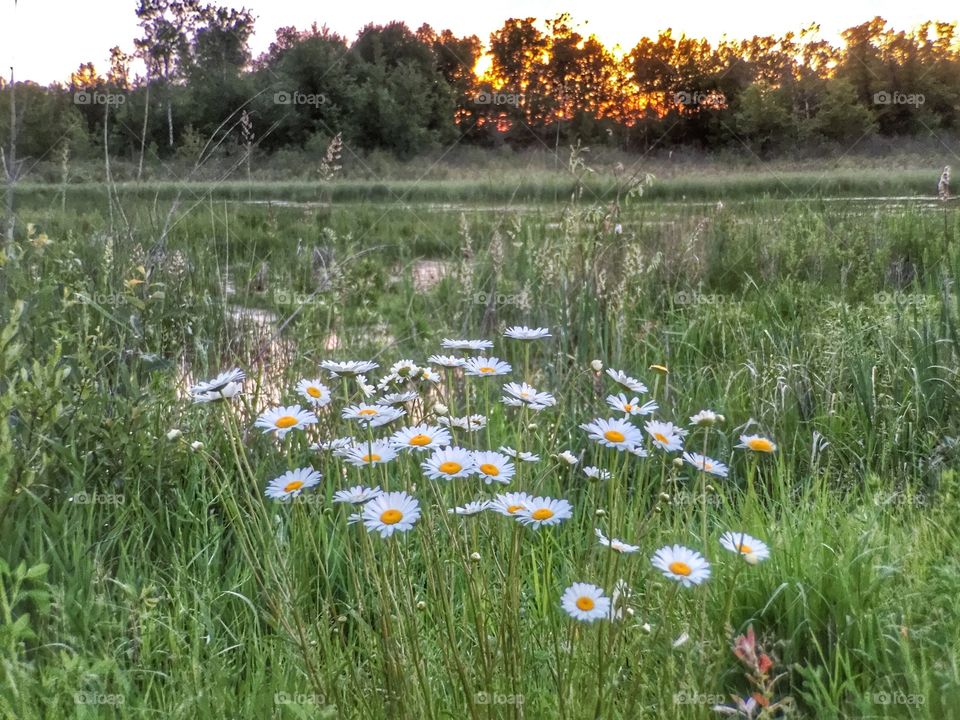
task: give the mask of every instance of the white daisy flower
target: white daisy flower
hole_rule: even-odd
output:
[[[508,328],[504,333],[504,337],[521,340],[534,340],[551,337],[551,334],[547,328],[538,328],[532,329],[525,326],[513,326]]]
[[[594,466],[587,466],[583,468],[584,474],[589,478],[597,480],[608,480],[612,477],[612,473],[609,470],[598,468]]]
[[[453,356],[449,356],[436,354],[431,356],[427,359],[429,363],[445,367],[452,368],[462,367],[466,361],[466,359]]]
[[[396,448],[417,451],[425,451],[432,450],[451,445],[451,437],[449,431],[443,428],[428,424],[421,424],[414,426],[400,429],[395,432],[391,438],[391,442]]]
[[[586,431],[591,439],[603,446],[622,450],[631,448],[641,443],[642,435],[637,428],[624,420],[613,418],[607,419],[596,419],[591,423],[581,424],[580,428]]]
[[[728,531],[723,534],[719,540],[720,544],[728,551],[741,555],[746,560],[752,564],[764,560],[769,559],[770,555],[769,547],[762,541],[745,533]]]
[[[406,411],[389,406],[364,404],[358,404],[344,409],[341,415],[343,419],[355,420],[365,427],[378,427],[389,423],[405,415]]]
[[[776,446],[772,441],[765,437],[757,435],[740,435],[740,443],[734,447],[741,449],[749,449],[757,452],[768,453],[772,453],[776,451]]]
[[[700,426],[712,426],[721,421],[722,416],[712,410],[704,409],[689,418],[691,425]]]
[[[627,375],[621,371],[609,367],[606,371],[607,375],[613,379],[616,383],[628,391],[643,394],[648,392],[648,387],[640,381]]]
[[[499,451],[504,454],[517,459],[532,463],[539,462],[541,456],[525,451],[517,451],[516,449],[505,446],[500,446]]]
[[[510,492],[497,495],[491,501],[489,509],[506,516],[515,517],[521,512],[525,511],[528,506],[534,498],[530,495],[524,492]]]
[[[190,387],[188,392],[192,395],[196,395],[208,393],[218,393],[223,390],[229,385],[233,385],[241,383],[246,377],[245,372],[238,368],[221,373],[212,380],[202,381]]]
[[[363,521],[363,517],[362,512],[355,512],[348,515],[347,520],[347,525],[352,525]]]
[[[511,372],[512,368],[510,364],[502,361],[498,358],[494,357],[489,358],[482,356],[468,359],[464,364],[463,368],[466,375],[471,376],[493,376],[504,375]]]
[[[652,565],[661,570],[665,577],[679,582],[685,587],[700,584],[710,577],[710,564],[700,553],[679,545],[661,547],[651,559]]]
[[[421,367],[415,362],[409,359],[406,359],[395,362],[389,369],[389,375],[393,376],[402,380],[413,379],[420,373]]]
[[[568,450],[564,450],[564,451],[558,454],[557,457],[566,463],[572,466],[577,464],[579,460],[573,453]]]
[[[659,405],[654,401],[649,401],[642,404],[636,396],[629,400],[622,392],[618,395],[611,395],[606,398],[608,405],[613,409],[622,412],[626,415],[649,415],[659,409]]]
[[[644,426],[656,447],[667,452],[681,450],[683,446],[683,438],[685,431],[669,422],[652,420],[646,422]]]
[[[387,394],[375,401],[375,404],[380,405],[385,405],[389,406],[402,405],[415,400],[419,397],[417,393],[413,391],[405,391],[403,392],[393,393]]]
[[[298,383],[296,387],[297,392],[311,404],[317,407],[323,407],[330,403],[331,399],[331,393],[329,388],[318,379],[301,379]]]
[[[728,468],[725,464],[698,453],[684,452],[682,456],[684,461],[701,471],[720,477],[725,478],[728,476]]]
[[[516,513],[516,517],[522,524],[531,526],[536,529],[545,525],[555,525],[572,516],[572,507],[567,500],[544,497],[534,497],[529,500],[524,509]]]
[[[370,443],[361,442],[343,452],[341,456],[352,465],[360,467],[387,463],[396,458],[397,452],[387,440],[377,440]]]
[[[269,483],[265,491],[265,496],[273,499],[286,500],[297,497],[305,489],[316,486],[320,482],[322,477],[320,473],[309,466],[286,472]]]
[[[265,433],[276,432],[277,436],[282,438],[292,429],[304,429],[308,426],[318,422],[316,415],[312,412],[304,409],[297,405],[269,409],[262,413],[255,422],[255,426],[263,429]]]
[[[363,507],[362,514],[363,522],[369,532],[379,532],[382,538],[390,537],[394,532],[404,532],[409,531],[420,517],[420,511],[419,502],[413,497],[404,492],[385,492],[372,499]]]
[[[242,384],[239,382],[230,382],[225,385],[215,390],[207,391],[194,394],[191,397],[193,403],[208,403],[220,400],[228,399],[238,396],[242,391]]]
[[[645,458],[649,455],[645,448],[640,445],[638,445],[628,449],[629,453],[641,458]]]
[[[456,340],[444,338],[441,344],[441,348],[448,349],[473,350],[483,350],[493,348],[493,342],[488,340]]]
[[[338,503],[361,504],[366,502],[383,493],[379,486],[373,488],[369,488],[359,485],[353,487],[335,492],[333,496],[333,502]]]
[[[418,378],[422,382],[428,382],[438,384],[442,379],[439,373],[430,368],[421,368]]]
[[[455,508],[449,508],[447,513],[467,516],[474,515],[484,511],[490,507],[491,503],[489,500],[478,500],[476,501],[472,501],[463,506],[459,506]]]
[[[468,431],[476,431],[484,429],[487,424],[487,417],[483,415],[472,415],[468,417],[467,416],[454,418],[442,417],[437,418],[438,423],[445,426],[450,426]]]
[[[474,471],[472,452],[459,447],[447,447],[435,451],[428,459],[421,463],[421,467],[425,475],[432,480],[441,479],[450,480],[457,478],[469,477]]]
[[[377,389],[376,387],[368,383],[366,376],[362,374],[359,374],[354,377],[362,394],[366,398],[370,398],[376,393]]]
[[[574,583],[565,590],[561,598],[561,606],[571,617],[580,621],[589,622],[610,617],[611,604],[610,599],[606,597],[600,587],[586,583]]]
[[[508,406],[519,407],[525,405],[537,411],[556,405],[556,399],[552,394],[544,392],[540,392],[526,383],[515,383],[511,382],[504,385],[502,390],[508,394],[502,397],[502,402]]]
[[[348,449],[353,446],[356,442],[355,438],[347,436],[324,441],[317,442],[310,445],[310,450],[315,451],[334,451]]]
[[[494,482],[508,485],[515,472],[515,467],[508,456],[498,452],[490,451],[475,451],[473,455],[473,463],[476,473],[487,484]]]
[[[326,370],[335,378],[343,376],[350,376],[357,375],[369,372],[379,367],[378,363],[370,361],[321,361],[320,367]]]
[[[616,538],[608,539],[604,534],[601,529],[595,527],[595,534],[598,539],[599,544],[603,546],[608,547],[618,552],[627,554],[636,552],[640,550],[640,546],[632,545],[626,543]]]

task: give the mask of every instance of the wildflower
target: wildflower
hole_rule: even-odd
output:
[[[507,516],[515,516],[519,513],[525,510],[534,498],[528,494],[523,492],[511,492],[498,495],[493,498],[489,509]]]
[[[612,476],[611,472],[605,469],[601,469],[594,466],[587,466],[582,469],[584,473],[589,479],[600,480],[609,480]]]
[[[655,401],[649,401],[641,405],[637,396],[629,400],[622,392],[618,395],[611,395],[606,398],[608,405],[613,409],[622,412],[626,415],[648,415],[659,409],[659,405]]]
[[[356,441],[351,437],[342,437],[324,441],[320,441],[310,445],[310,450],[315,451],[335,451],[348,449],[354,445]]]
[[[557,457],[565,462],[570,465],[576,465],[580,460],[575,456],[568,450],[565,450],[557,455]]]
[[[436,354],[431,356],[427,359],[429,363],[450,368],[462,367],[466,361],[466,359],[453,356],[449,356]]]
[[[204,381],[190,387],[188,392],[192,395],[200,395],[209,393],[218,394],[229,385],[237,385],[246,378],[245,372],[238,368],[221,373],[212,380]]]
[[[440,346],[446,349],[475,350],[483,350],[493,348],[493,342],[488,340],[454,340],[444,338]]]
[[[728,467],[724,464],[698,453],[683,452],[682,459],[699,470],[720,477],[724,478],[728,476]]]
[[[274,499],[285,500],[297,497],[305,489],[316,486],[320,482],[322,475],[311,467],[304,467],[284,473],[270,482],[265,491],[266,496]]]
[[[449,408],[445,405],[439,402],[434,404],[433,409],[434,414],[438,416],[444,416],[448,414]]]
[[[652,564],[663,572],[665,577],[679,582],[685,587],[700,584],[710,577],[710,563],[699,553],[679,545],[664,547],[658,550],[651,559]]]
[[[769,547],[763,542],[745,533],[728,531],[721,536],[719,542],[726,550],[736,553],[742,556],[751,564],[768,559],[770,555]]]
[[[507,394],[502,397],[502,402],[508,406],[517,407],[526,406],[536,411],[542,410],[556,404],[556,399],[552,394],[538,391],[525,383],[508,383],[503,386],[503,390]]]
[[[379,367],[378,363],[370,361],[346,361],[342,362],[334,361],[321,361],[320,367],[328,371],[332,377],[337,378],[343,376],[349,376],[358,375],[369,372]]]
[[[166,434],[166,439],[172,441],[177,439],[182,436],[182,431],[178,429],[170,429]]]
[[[660,364],[651,364],[648,369],[659,373],[665,375],[669,374],[669,370],[668,370],[667,366]]]
[[[469,516],[477,514],[489,508],[491,503],[487,500],[479,500],[475,501],[472,501],[463,506],[448,509],[448,513],[461,515],[464,516]]]
[[[417,393],[413,391],[400,392],[387,394],[375,401],[375,404],[389,406],[395,406],[402,405],[415,400],[419,397]]]
[[[596,419],[591,423],[583,424],[579,427],[588,432],[589,437],[603,446],[621,450],[632,448],[640,443],[642,436],[638,429],[624,420],[611,418],[607,419]]]
[[[740,435],[740,443],[734,447],[741,449],[747,449],[764,453],[772,453],[776,451],[776,446],[770,439],[757,435]]]
[[[469,477],[474,471],[472,452],[459,447],[449,447],[437,450],[420,466],[427,477],[434,480],[439,479],[451,480],[455,478]]]
[[[346,461],[355,466],[368,466],[387,463],[396,458],[397,452],[387,440],[377,440],[370,443],[362,442],[349,449],[345,449],[342,455]]]
[[[610,548],[618,552],[628,554],[636,552],[640,550],[640,546],[630,545],[616,538],[608,539],[599,528],[595,528],[595,533],[600,545]]]
[[[608,617],[610,613],[610,599],[604,596],[602,589],[595,585],[584,583],[575,583],[566,589],[561,598],[561,606],[572,618],[582,621],[589,622]]]
[[[204,444],[199,441],[193,441],[190,446],[192,451],[197,452],[204,448]]]
[[[441,427],[428,424],[420,424],[415,426],[403,428],[395,432],[391,438],[391,443],[398,449],[417,451],[423,451],[434,450],[451,444],[451,437],[449,431]]]
[[[317,379],[301,379],[296,388],[298,393],[310,403],[316,407],[322,407],[330,403],[331,399],[331,393],[329,388]]]
[[[566,499],[556,499],[545,497],[536,497],[528,500],[524,509],[516,513],[517,518],[522,524],[533,526],[535,530],[544,525],[555,525],[572,516],[572,507]]]
[[[487,424],[487,418],[483,415],[472,415],[456,418],[438,417],[437,422],[445,426],[450,426],[469,431],[473,431],[482,430]]]
[[[493,451],[475,451],[472,458],[475,471],[487,485],[496,482],[503,484],[508,484],[515,473],[515,466],[505,454]]]
[[[603,367],[602,361],[598,359],[593,359],[590,364],[592,370],[598,373],[602,371]]]
[[[648,392],[648,387],[638,380],[627,375],[621,371],[609,367],[606,372],[616,383],[628,391],[642,394]]]
[[[709,409],[704,409],[689,418],[691,425],[710,427],[719,422],[722,422],[722,416]]]
[[[525,326],[514,326],[509,328],[504,332],[504,336],[508,338],[522,340],[534,340],[551,337],[551,334],[547,328],[538,328],[532,329]]]
[[[539,462],[541,456],[525,451],[521,451],[505,446],[501,446],[499,449],[500,452],[510,457],[532,463]]]
[[[668,452],[682,449],[685,431],[669,422],[651,420],[646,422],[644,427],[648,434],[650,435],[654,445],[660,449]]]
[[[344,490],[340,490],[334,493],[333,498],[333,502],[338,503],[361,504],[366,502],[380,495],[382,491],[379,486],[373,488],[369,488],[359,485]]]
[[[512,367],[507,363],[502,361],[498,358],[477,357],[471,358],[464,363],[464,373],[469,376],[493,376],[504,375],[512,371]]]
[[[404,492],[387,492],[379,495],[371,500],[362,508],[362,519],[364,524],[369,532],[379,532],[382,538],[390,537],[394,532],[404,532],[409,531],[420,517],[420,511],[419,502],[413,497]]]
[[[299,405],[272,408],[262,413],[256,421],[255,426],[263,429],[265,433],[275,432],[278,437],[282,438],[290,431],[294,429],[304,429],[308,426],[318,422],[317,416],[312,412],[304,409]]]
[[[344,408],[341,414],[342,419],[355,420],[365,427],[378,427],[389,423],[407,414],[404,410],[388,406],[364,404],[359,404]]]

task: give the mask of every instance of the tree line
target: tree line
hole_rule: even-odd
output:
[[[50,159],[58,153],[101,155],[106,144],[112,156],[139,158],[201,157],[206,153],[273,152],[282,149],[323,151],[336,135],[358,151],[385,150],[403,158],[456,144],[551,148],[578,140],[636,151],[680,146],[741,148],[761,156],[801,148],[850,148],[868,137],[955,133],[960,125],[960,51],[954,23],[929,22],[909,31],[893,29],[880,17],[843,31],[839,46],[820,39],[816,25],[796,33],[714,43],[664,30],[655,38],[642,37],[631,50],[615,54],[595,37],[582,34],[568,14],[541,22],[534,18],[510,18],[483,44],[477,36],[462,37],[424,25],[414,31],[401,22],[365,26],[352,42],[325,27],[281,28],[266,52],[254,58],[249,46],[255,19],[248,11],[187,0],[138,0],[139,34],[129,52],[113,47],[108,69],[84,62],[66,82],[43,86],[27,81],[16,81],[16,114],[11,120],[11,84],[0,80],[0,141],[6,147],[14,124],[19,156]],[[479,77],[475,69],[486,51],[490,68]],[[132,74],[135,59],[145,72]]]

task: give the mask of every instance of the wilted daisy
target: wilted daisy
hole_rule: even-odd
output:
[[[473,457],[471,451],[458,447],[447,447],[435,451],[428,459],[421,463],[421,467],[424,473],[428,478],[450,480],[469,476],[474,472]]]
[[[521,523],[531,526],[536,529],[544,525],[555,525],[572,516],[572,507],[567,500],[544,497],[535,497],[529,499],[524,509],[516,513],[516,517]]]
[[[721,416],[712,410],[704,409],[689,418],[691,425],[710,427],[720,421]]]
[[[627,554],[636,552],[640,550],[640,546],[630,545],[616,538],[608,539],[604,534],[601,529],[595,527],[595,534],[598,539],[599,544],[603,546],[608,547],[618,552]]]
[[[346,407],[342,412],[343,419],[354,420],[358,422],[365,427],[378,427],[389,423],[406,414],[404,410],[395,408],[390,406],[363,404]]]
[[[444,338],[440,346],[446,349],[477,350],[481,350],[488,349],[493,347],[493,342],[488,340],[456,340]]]
[[[534,498],[528,494],[523,492],[511,492],[497,495],[491,500],[490,509],[503,515],[512,517],[525,510]]]
[[[473,463],[476,473],[487,484],[494,482],[508,485],[515,472],[515,466],[505,454],[493,451],[475,451],[473,455]]]
[[[684,452],[682,457],[684,461],[700,470],[716,476],[724,478],[728,476],[728,467],[722,463],[698,453]]]
[[[318,379],[301,379],[296,386],[296,391],[310,403],[317,407],[322,407],[328,404],[331,400],[331,393],[329,388]]]
[[[618,395],[610,395],[605,400],[612,409],[622,412],[627,415],[648,415],[659,409],[659,405],[654,401],[649,401],[642,404],[636,396],[629,400],[622,392]]]
[[[538,391],[526,383],[511,383],[504,384],[503,391],[507,394],[502,397],[502,402],[507,405],[515,407],[526,406],[537,411],[556,405],[556,399],[552,394]]]
[[[437,422],[445,426],[450,426],[468,431],[474,431],[481,430],[487,426],[487,417],[483,415],[472,415],[468,417],[464,416],[454,418],[442,417],[437,418]]]
[[[419,502],[413,497],[404,492],[385,492],[372,499],[363,507],[362,514],[363,522],[369,532],[379,532],[382,538],[386,538],[398,531],[409,531],[420,516]]]
[[[261,414],[255,422],[255,426],[263,429],[265,433],[276,432],[277,436],[283,438],[286,433],[295,428],[303,429],[312,424],[316,424],[318,420],[314,413],[304,409],[298,405],[279,407],[270,409]]]
[[[359,443],[342,454],[345,460],[353,465],[358,467],[388,463],[397,457],[397,452],[387,440],[377,440],[370,443]]]
[[[609,617],[611,604],[610,599],[606,597],[600,587],[586,583],[575,583],[564,591],[561,600],[561,607],[572,617],[580,621],[591,622]]]
[[[286,500],[297,497],[303,490],[317,485],[321,480],[321,474],[313,468],[306,467],[289,471],[276,478],[269,483],[265,491],[266,496],[273,499]]]
[[[449,508],[448,513],[466,516],[474,515],[488,509],[491,504],[489,500],[479,500],[475,501],[472,501],[463,506],[459,506],[455,508]]]
[[[229,385],[236,385],[246,378],[245,372],[238,368],[235,368],[220,374],[211,380],[203,381],[194,385],[189,388],[189,394],[194,395],[213,393],[218,394],[222,391]]]
[[[645,423],[645,429],[650,436],[655,446],[662,450],[669,452],[682,449],[685,431],[669,422],[652,420]]]
[[[420,396],[414,391],[403,391],[405,392],[390,393],[383,396],[375,401],[375,404],[391,406],[398,406],[415,400]]]
[[[333,496],[333,502],[338,503],[361,504],[366,502],[380,495],[382,491],[379,486],[373,488],[369,488],[360,485],[335,492]]]
[[[740,435],[740,443],[734,447],[744,449],[749,449],[757,452],[772,453],[776,451],[776,446],[772,441],[765,437],[757,435]]]
[[[586,431],[591,439],[606,447],[610,447],[619,450],[628,449],[635,446],[641,442],[642,436],[637,428],[624,420],[613,418],[606,419],[596,419],[592,422],[580,425],[580,428]]]
[[[700,553],[679,545],[664,547],[658,550],[651,559],[652,564],[661,571],[666,577],[681,583],[685,587],[699,584],[710,577],[710,564]]]
[[[587,466],[583,468],[584,474],[589,478],[597,480],[608,480],[613,476],[609,470],[598,468],[594,466]]]
[[[511,326],[504,332],[504,336],[508,338],[522,340],[533,340],[551,337],[550,331],[546,328],[538,328],[532,329],[525,326]]]
[[[328,371],[332,377],[351,376],[366,373],[379,367],[378,363],[370,361],[321,361],[320,367]]]
[[[506,446],[500,446],[499,451],[508,456],[528,462],[537,462],[540,460],[540,456],[530,452],[517,450]]]
[[[449,356],[436,354],[431,356],[427,359],[429,363],[451,368],[462,367],[466,361],[466,359],[453,356]]]
[[[451,437],[449,431],[441,427],[428,424],[420,424],[415,426],[399,429],[392,435],[391,442],[396,448],[417,451],[424,451],[432,450],[451,445]]]
[[[510,364],[502,361],[499,358],[493,357],[488,358],[483,356],[469,359],[463,364],[464,374],[471,376],[493,376],[504,375],[511,372],[512,368]]]
[[[605,372],[619,385],[630,392],[641,393],[647,393],[649,388],[640,381],[627,375],[621,371],[609,367]]]
[[[770,555],[769,547],[764,542],[745,533],[728,531],[721,535],[719,541],[722,546],[729,551],[736,553],[744,557],[744,559],[753,564],[759,561],[768,559]]]

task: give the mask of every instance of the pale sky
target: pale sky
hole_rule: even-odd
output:
[[[960,21],[960,3],[955,0],[843,0],[807,0],[803,2],[688,0],[681,2],[648,4],[627,0],[605,2],[598,0],[487,0],[469,5],[442,0],[422,0],[312,3],[307,0],[220,0],[219,5],[248,7],[257,18],[252,46],[254,57],[267,48],[279,26],[292,25],[304,29],[316,20],[352,40],[365,23],[404,20],[413,31],[425,21],[438,30],[449,28],[458,35],[476,34],[486,44],[491,33],[510,17],[550,18],[567,10],[583,35],[595,34],[610,48],[618,44],[628,51],[642,35],[653,36],[665,28],[714,41],[723,35],[738,38],[796,31],[813,22],[820,23],[825,37],[836,42],[841,30],[880,15],[898,29],[911,29],[924,20]],[[18,79],[29,79],[45,84],[54,80],[65,81],[81,62],[92,61],[102,74],[108,67],[109,48],[116,45],[131,53],[138,30],[135,14],[136,0],[18,0],[0,0],[0,70],[8,78],[10,65],[15,66]]]

